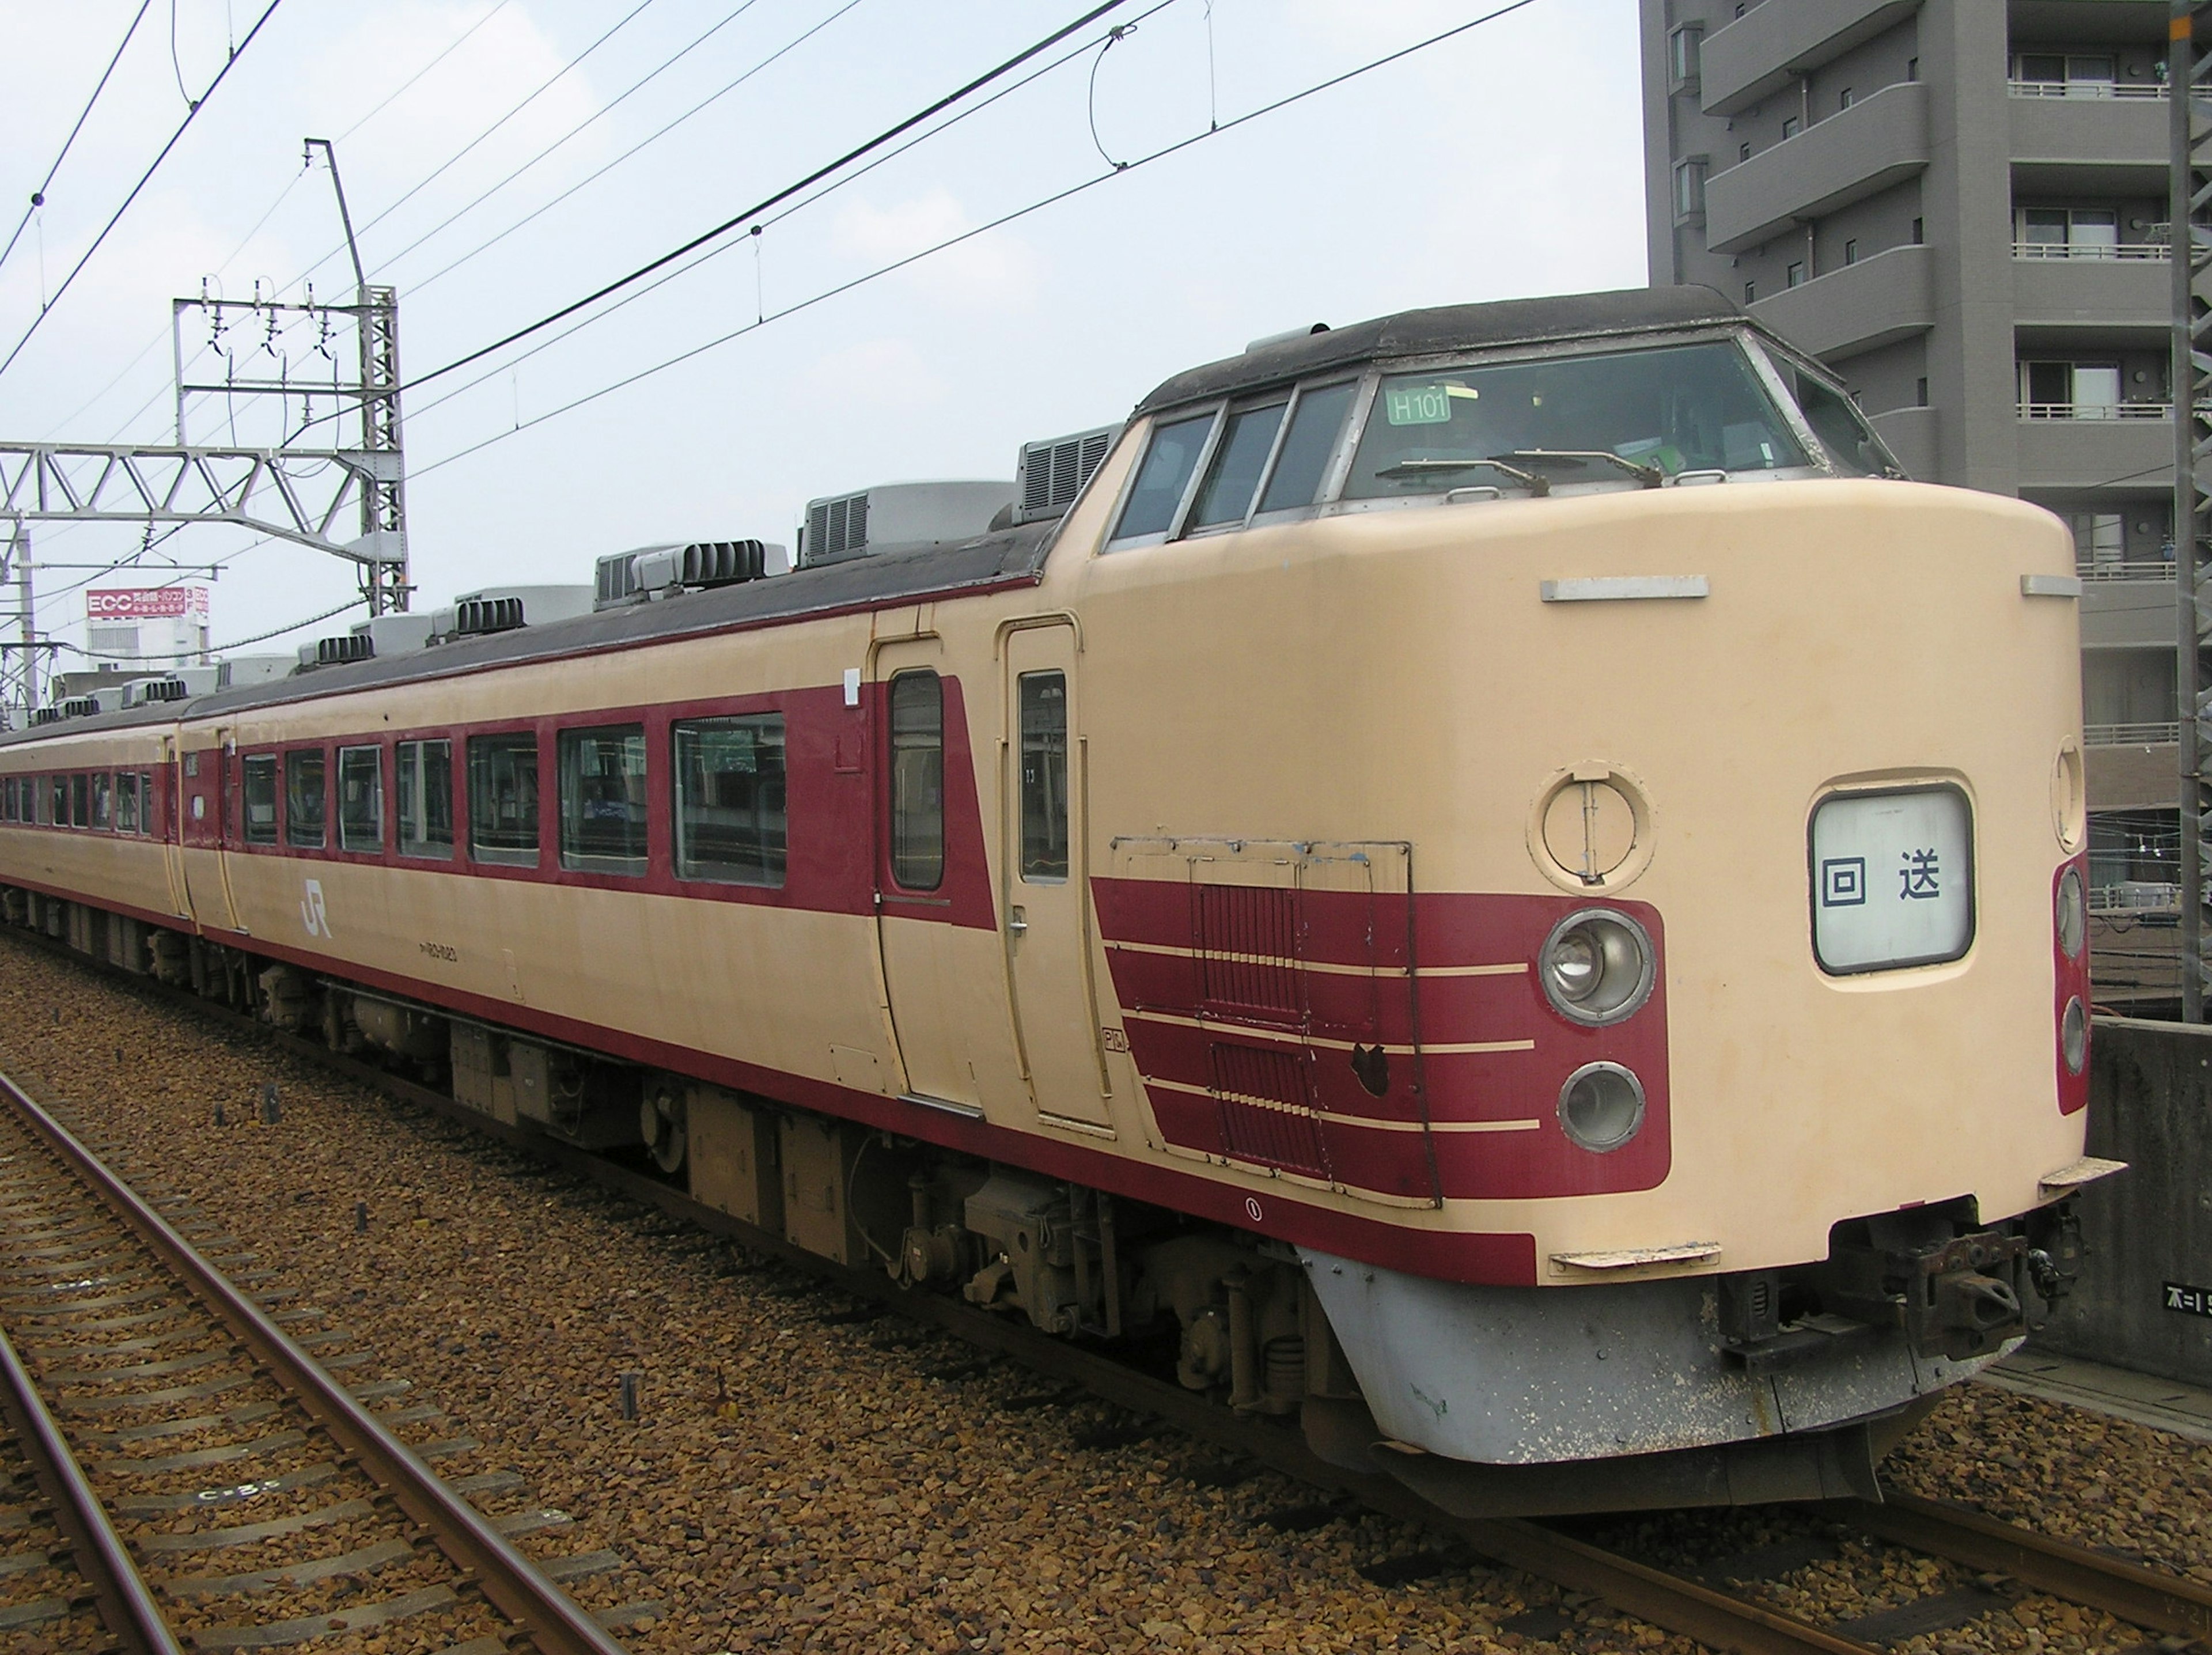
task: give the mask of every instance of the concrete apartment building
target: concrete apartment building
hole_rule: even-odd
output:
[[[2119,1006],[2173,996],[2178,823],[2168,340],[2166,6],[2162,0],[1639,0],[1650,280],[1712,285],[1836,368],[1912,476],[2025,497],[2071,523],[2080,570],[2099,1000]]]

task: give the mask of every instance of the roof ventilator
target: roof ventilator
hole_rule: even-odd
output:
[[[182,701],[189,697],[189,686],[182,678],[166,678],[143,681],[136,686],[137,698],[141,703]]]
[[[92,715],[100,710],[96,697],[88,696],[68,698],[60,703],[58,710],[58,717],[70,718]]]
[[[374,653],[374,642],[370,636],[364,633],[326,637],[317,641],[315,665],[322,666],[348,664],[373,658]]]
[[[1119,423],[1024,445],[1020,450],[1016,475],[1016,508],[1012,520],[1018,525],[1054,520],[1065,514],[1109,451],[1122,429]]]
[[[598,562],[594,610],[603,610],[767,578],[772,569],[786,567],[785,548],[757,539],[657,545],[601,557]]]
[[[517,597],[463,599],[456,606],[453,632],[456,636],[480,636],[518,629],[526,624],[523,600]]]

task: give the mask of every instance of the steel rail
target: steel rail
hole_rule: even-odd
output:
[[[126,1655],[183,1655],[183,1651],[51,1415],[11,1342],[0,1331],[0,1404],[50,1506],[54,1522],[69,1546],[72,1567],[90,1589],[100,1616]]]
[[[2034,1532],[1961,1506],[1886,1489],[1881,1505],[1859,1500],[1835,1501],[1830,1508],[1842,1519],[1887,1541],[1946,1557],[1972,1567],[2009,1576],[2033,1588],[2102,1610],[2131,1624],[2194,1639],[2212,1639],[2212,1589],[2185,1578],[2155,1571]]]
[[[457,1567],[490,1604],[521,1628],[540,1655],[625,1655],[621,1646],[465,1500],[462,1500],[342,1386],[302,1352],[257,1304],[234,1287],[163,1219],[13,1080],[0,1074],[0,1098],[175,1273],[184,1278],[247,1351]]]
[[[1735,1655],[1881,1655],[1874,1647],[1759,1603],[1641,1563],[1523,1518],[1462,1518],[1437,1508],[1395,1478],[1338,1467],[1312,1453],[1299,1433],[1259,1418],[1242,1418],[1196,1394],[1002,1317],[933,1293],[900,1287],[880,1269],[841,1265],[647,1175],[476,1110],[444,1094],[179,988],[91,961],[37,934],[13,932],[58,958],[89,965],[106,980],[154,1002],[191,1008],[211,1022],[248,1031],[343,1079],[441,1117],[811,1275],[827,1286],[1066,1383],[1296,1481],[1453,1538],[1489,1561],[1601,1598],[1660,1628]],[[2212,1591],[2192,1581],[2125,1563],[1960,1507],[1885,1489],[1883,1504],[1831,1500],[1816,1508],[1897,1543],[2002,1573],[2138,1625],[2203,1637],[2212,1631]]]

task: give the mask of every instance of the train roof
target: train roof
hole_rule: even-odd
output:
[[[1676,286],[1628,289],[1419,309],[1258,345],[1242,355],[1180,373],[1162,383],[1136,406],[1135,415],[1289,382],[1314,374],[1381,360],[1745,322],[1749,319],[1740,306],[1709,286]]]
[[[243,712],[263,707],[464,673],[817,616],[936,599],[1042,578],[1043,558],[1059,524],[1055,520],[991,532],[954,545],[864,557],[665,599],[313,670],[179,702],[155,703],[0,734],[0,745]]]

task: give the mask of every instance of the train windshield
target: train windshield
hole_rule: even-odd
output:
[[[1603,483],[1652,485],[1687,472],[1772,472],[1814,465],[1737,343],[1712,342],[1392,374],[1382,379],[1343,492],[1350,499],[1388,497],[1483,485],[1547,494],[1553,489]]]

